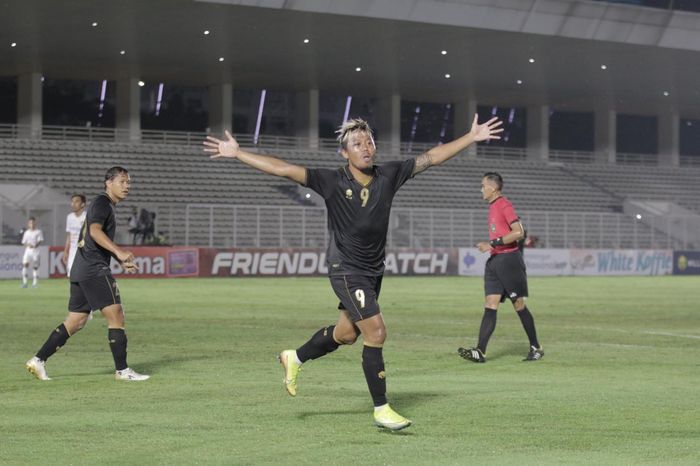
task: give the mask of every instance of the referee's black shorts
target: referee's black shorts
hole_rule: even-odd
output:
[[[116,281],[111,274],[107,274],[76,282],[71,281],[70,288],[70,295],[68,309],[71,312],[81,312],[88,313],[92,310],[100,310],[108,306],[115,304],[121,304],[120,293]]]
[[[526,269],[522,253],[516,249],[516,251],[492,255],[487,261],[485,266],[484,283],[485,295],[501,295],[501,303],[508,297],[512,302],[519,298],[528,296],[528,289]]]
[[[347,311],[351,320],[355,322],[372,317],[380,313],[380,308],[377,302],[381,287],[382,276],[341,275],[339,276],[331,276],[330,279],[333,290],[340,301],[337,309]]]

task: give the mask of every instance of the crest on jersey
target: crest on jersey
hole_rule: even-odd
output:
[[[345,193],[346,199],[352,199],[353,197],[353,193],[351,189],[347,189]]]

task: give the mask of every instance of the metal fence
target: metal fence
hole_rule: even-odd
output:
[[[25,139],[62,140],[180,145],[200,147],[207,134],[203,132],[141,130],[133,134],[124,129],[111,128],[60,126],[45,125],[35,129],[28,125],[0,124],[0,138]],[[339,147],[334,138],[320,138],[316,139],[288,136],[262,135],[243,134],[235,136],[243,147],[255,147],[265,150],[306,150],[333,151]],[[476,158],[494,160],[539,160],[541,155],[524,148],[481,144],[471,152]],[[553,162],[572,163],[607,163],[607,157],[603,161],[593,151],[570,151],[549,149],[548,160]],[[395,146],[387,142],[377,141],[377,149],[383,153],[392,154],[413,155],[422,153],[435,146],[435,143],[420,143],[404,141]],[[616,164],[627,165],[658,165],[659,156],[655,154],[641,154],[617,153]],[[700,166],[700,156],[691,156],[685,155],[680,157],[680,166]]]
[[[65,244],[66,235],[65,230],[66,217],[70,210],[67,203],[62,201],[53,205],[44,204],[38,205],[28,205],[17,206],[0,203],[0,244],[21,244],[21,234],[27,226],[27,220],[30,215],[35,217],[37,221],[37,227],[42,231],[44,238],[44,244],[53,245],[61,245]]]
[[[284,207],[196,204],[190,204],[185,207],[184,217],[179,225],[174,225],[166,211],[156,211],[161,221],[157,228],[168,231],[174,243],[195,246],[224,247],[324,247],[328,239],[325,207]],[[553,248],[654,248],[685,249],[700,248],[700,233],[697,229],[698,216],[645,216],[640,219],[625,214],[533,211],[524,211],[519,213],[529,235],[538,239],[538,246]],[[486,210],[394,208],[391,213],[387,241],[388,247],[435,248],[470,246],[487,238]]]
[[[144,207],[156,214],[156,236],[168,244],[208,247],[300,247],[321,248],[326,246],[328,239],[326,211],[323,207],[225,205],[221,204],[153,205],[140,205],[126,202],[118,208],[119,225],[117,241],[128,245],[132,240],[127,231],[128,214],[132,207]],[[537,237],[537,246],[552,248],[635,248],[700,249],[700,216],[657,216],[645,215],[640,219],[625,214],[535,211],[521,211],[520,215],[530,237]],[[486,210],[406,208],[393,208],[390,218],[387,241],[387,247],[434,248],[471,246],[487,238]],[[25,206],[21,211],[0,203],[0,244],[18,244],[20,230],[25,227],[27,213],[37,216],[39,225],[44,233],[46,244],[62,245],[65,240],[65,218],[69,210],[68,205],[44,206]]]

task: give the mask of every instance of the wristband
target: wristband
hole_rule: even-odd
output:
[[[499,246],[504,244],[502,237],[499,237],[495,239],[490,241],[489,244],[493,247]]]

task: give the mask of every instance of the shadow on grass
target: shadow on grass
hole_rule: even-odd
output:
[[[300,420],[305,420],[317,417],[332,416],[356,416],[361,413],[357,410],[349,410],[320,411],[299,413],[297,416]],[[409,430],[411,428],[394,431],[376,426],[374,426],[379,433],[393,435],[410,436],[415,434]]]
[[[487,362],[497,360],[504,358],[509,358],[524,359],[527,354],[528,349],[527,342],[524,344],[520,344],[512,343],[504,345],[493,345],[490,350],[487,351],[486,358]],[[463,358],[465,362],[476,366],[480,366],[483,364],[476,364],[468,360]]]
[[[142,360],[134,365],[130,364],[131,367],[138,372],[150,375],[160,372],[162,369],[193,361],[202,360],[207,360],[211,359],[211,355],[200,355],[198,356],[181,356],[165,357],[149,360]],[[96,368],[93,370],[74,373],[61,374],[56,378],[71,377],[89,377],[108,374],[113,375],[115,371],[112,365],[103,365],[95,362]]]
[[[517,344],[513,343],[505,345],[497,345],[496,348],[492,348],[488,353],[487,360],[496,360],[502,358],[508,358],[515,357],[519,359],[524,359],[527,354],[529,347],[526,339],[523,344]]]
[[[212,360],[212,355],[210,354],[194,356],[177,356],[163,357],[151,360],[145,360],[135,365],[135,370],[139,371],[140,368],[143,372],[150,375],[158,373],[161,369],[176,366],[183,363],[202,360]]]
[[[397,392],[388,394],[391,402],[391,406],[399,406],[402,410],[406,408],[411,408],[416,406],[425,404],[431,400],[447,396],[446,393],[423,391],[415,391],[413,392]]]
[[[310,411],[300,412],[297,416],[299,419],[304,420],[316,417],[325,416],[354,416],[358,414],[358,410],[345,409],[347,410],[322,411]]]

